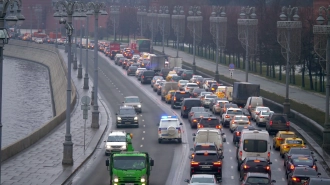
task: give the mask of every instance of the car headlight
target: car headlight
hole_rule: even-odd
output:
[[[126,145],[124,145],[120,148],[125,149],[126,149]]]
[[[146,179],[143,177],[142,176],[140,181],[142,182],[146,182]]]
[[[107,149],[111,148],[111,145],[106,145],[106,148],[109,148]]]
[[[141,105],[138,105],[139,108],[141,108]]]
[[[121,120],[121,117],[117,117],[118,120]]]
[[[114,182],[119,182],[119,180],[117,176],[114,177]]]
[[[138,120],[138,117],[134,117],[134,120]]]

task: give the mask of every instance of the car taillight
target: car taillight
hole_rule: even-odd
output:
[[[265,118],[262,116],[258,117],[261,118]]]
[[[266,170],[270,170],[270,166],[266,166]]]
[[[272,119],[269,123],[270,127],[273,123],[273,122]]]
[[[217,105],[216,103],[216,107],[220,107],[220,106],[219,102]]]
[[[197,127],[199,128],[203,128],[203,125],[199,124],[198,125]]]
[[[176,97],[174,97],[173,100],[176,101]]]
[[[316,170],[316,165],[312,165],[314,166],[312,168]]]
[[[226,115],[225,118],[230,118],[230,116],[228,115]]]
[[[217,130],[218,129],[221,129],[221,125],[216,125]]]
[[[270,158],[270,153],[269,151],[267,155],[269,161]]]
[[[290,122],[288,120],[286,123],[286,126],[290,126]]]
[[[190,113],[190,116],[194,114],[192,113]]]
[[[161,129],[158,129],[158,134],[161,134]]]
[[[179,127],[178,132],[180,135],[181,133],[181,129]]]
[[[300,182],[300,178],[296,177],[292,177],[292,181],[296,182]]]
[[[186,110],[186,106],[185,107],[184,105],[183,110]]]
[[[211,90],[215,90],[213,87]]]
[[[216,161],[218,162],[213,162],[213,166],[221,166],[222,162],[221,164],[221,161]]]
[[[290,170],[294,170],[295,166],[291,164],[290,166]]]
[[[281,138],[277,138],[277,140],[284,140]]]
[[[191,166],[199,166],[199,162],[191,161]]]
[[[141,77],[142,78],[144,78],[143,74]]]
[[[289,148],[289,146],[285,145],[282,147],[286,149],[287,148]]]
[[[197,122],[196,118],[195,120],[194,118],[193,122]]]
[[[240,132],[236,132],[236,136],[240,136]]]
[[[242,159],[242,151],[239,152],[240,159]]]
[[[246,169],[251,168],[247,165],[244,165],[243,168]]]

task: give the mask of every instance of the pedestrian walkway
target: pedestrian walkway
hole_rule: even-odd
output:
[[[314,108],[325,112],[325,96],[323,95],[307,91],[294,86],[290,86],[289,91],[289,98],[297,102],[306,104]],[[260,88],[266,91],[274,93],[283,97],[285,97],[286,89],[285,84],[280,83],[254,74],[249,73],[248,82],[253,83],[260,84]],[[207,70],[211,71],[215,71],[217,65],[213,62],[196,56],[196,65]],[[239,70],[234,70],[232,78],[239,81],[245,81],[245,71]],[[192,64],[193,62],[193,55],[179,50],[179,56],[186,62]],[[219,66],[219,74],[231,78],[230,75],[229,67],[221,64]],[[176,49],[168,47],[165,47],[165,54],[171,56],[176,56]],[[161,52],[162,50],[162,46],[153,46],[154,50]]]
[[[43,139],[17,155],[6,161],[2,164],[1,179],[1,185],[50,185],[48,184],[56,185],[61,184],[70,177],[72,173],[76,171],[93,153],[99,141],[107,127],[109,120],[108,114],[109,112],[104,102],[99,99],[100,123],[100,129],[93,129],[90,127],[91,123],[91,111],[89,111],[88,118],[86,121],[86,128],[85,137],[86,149],[84,152],[84,121],[80,101],[82,96],[90,96],[91,94],[90,90],[83,90],[83,79],[77,79],[77,70],[72,70],[72,80],[77,90],[77,102],[71,114],[71,131],[73,144],[73,154],[74,166],[66,166],[62,165],[63,151],[63,145],[66,129],[66,120],[57,128]],[[65,62],[67,63],[67,56],[62,49],[60,52]],[[90,87],[92,87],[91,80],[90,82]]]

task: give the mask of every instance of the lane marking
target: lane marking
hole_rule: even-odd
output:
[[[231,176],[231,179],[234,179],[234,176]]]
[[[271,150],[271,154],[274,154],[273,150],[272,152]]]
[[[234,158],[230,157],[231,160]]]
[[[229,142],[226,143],[229,145]]]
[[[233,169],[233,166],[231,166],[231,169]]]
[[[142,132],[145,133],[145,131]]]
[[[231,149],[229,149],[229,152],[231,152]]]
[[[141,120],[144,121],[144,120],[145,119]]]
[[[143,145],[140,145],[140,147],[143,147]]]
[[[282,181],[285,181],[284,177],[283,179],[282,177]]]
[[[144,140],[144,137],[142,137],[142,140]]]
[[[142,126],[145,127],[145,125]]]
[[[276,163],[277,161],[277,159],[273,159],[275,160]]]
[[[281,168],[278,168],[278,171],[281,171]]]

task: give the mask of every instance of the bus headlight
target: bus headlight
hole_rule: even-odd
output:
[[[146,182],[145,177],[141,177],[141,182]]]
[[[114,177],[114,182],[119,182],[119,180],[117,176]]]

